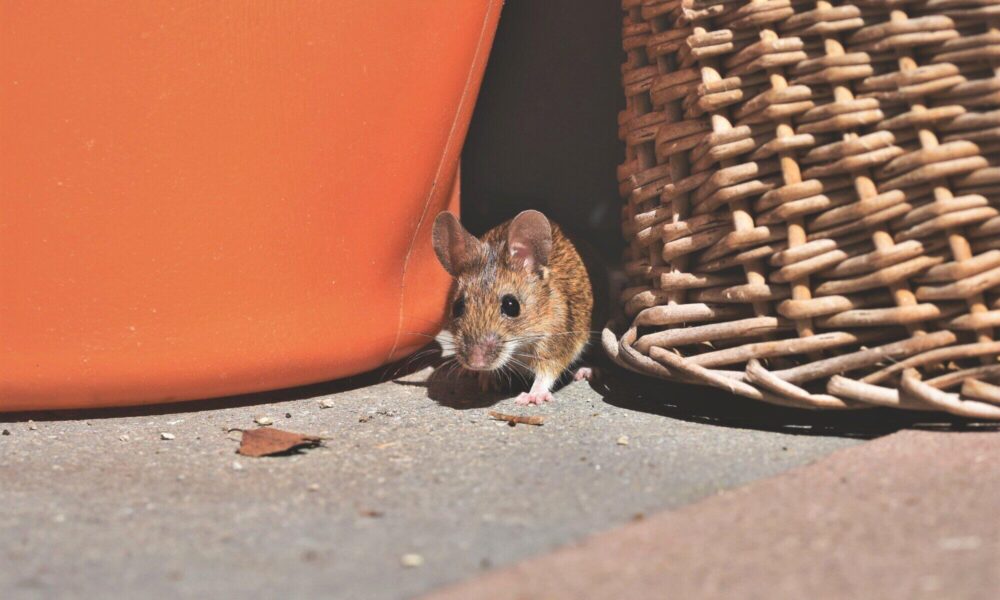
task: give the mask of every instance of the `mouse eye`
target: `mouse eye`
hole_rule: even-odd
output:
[[[520,305],[517,299],[514,295],[509,294],[502,296],[501,303],[501,310],[502,314],[508,317],[517,317],[520,313]]]
[[[455,318],[459,318],[464,314],[465,310],[465,301],[463,296],[455,300],[452,306],[452,316]]]

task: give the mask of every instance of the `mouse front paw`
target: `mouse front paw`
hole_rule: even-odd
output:
[[[594,376],[594,370],[589,367],[580,367],[574,374],[574,381],[579,381],[584,380],[591,381]]]
[[[522,392],[515,400],[516,404],[521,405],[541,405],[542,403],[554,400],[553,394],[548,391],[543,392]]]

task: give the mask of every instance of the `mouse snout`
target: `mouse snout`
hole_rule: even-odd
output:
[[[497,357],[499,346],[499,341],[496,335],[489,335],[480,340],[473,342],[467,346],[466,358],[467,366],[472,369],[481,370],[486,370],[491,369]]]

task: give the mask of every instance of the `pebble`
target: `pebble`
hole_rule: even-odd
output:
[[[243,470],[244,467],[241,463],[237,461],[233,461],[232,466],[233,470],[239,471]]]
[[[273,422],[271,418],[266,416],[259,416],[254,419],[255,423],[262,426],[267,426],[272,424]]]
[[[403,555],[400,560],[402,566],[408,568],[413,568],[418,567],[422,565],[424,561],[423,557],[419,554],[413,553],[409,553]]]
[[[981,538],[974,536],[964,536],[962,537],[953,537],[940,539],[938,545],[942,550],[951,551],[969,551],[978,549],[982,544]]]
[[[3,429],[1,433],[0,431],[0,435],[7,436],[11,435],[11,432],[7,429]]]
[[[325,409],[332,408],[336,405],[332,399],[324,399],[319,402],[320,408]]]
[[[118,439],[123,442],[127,442],[130,441],[130,437],[126,434],[122,434],[124,435],[120,435]]]
[[[29,419],[28,424],[28,429],[32,431],[34,431],[38,429],[38,428],[34,421]]]
[[[321,490],[319,484],[313,483],[307,486],[308,491],[313,492]]]
[[[627,435],[623,435],[618,438],[616,443],[619,445],[625,446],[629,445],[629,438]]]
[[[162,440],[173,440],[175,439],[175,435],[171,433],[165,432],[161,432],[160,436]]]

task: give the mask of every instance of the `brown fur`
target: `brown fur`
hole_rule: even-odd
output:
[[[548,252],[547,263],[528,270],[512,256],[507,244],[511,220],[487,232],[463,265],[453,265],[455,279],[450,296],[448,329],[453,335],[457,355],[462,362],[469,347],[491,334],[496,334],[501,343],[519,340],[519,346],[506,366],[516,365],[536,373],[558,377],[578,359],[589,341],[594,298],[586,267],[577,250],[556,224],[551,224],[551,248]],[[520,302],[521,312],[515,319],[501,314],[501,298],[506,294],[514,294]],[[464,298],[465,306],[464,316],[452,318],[451,307],[457,298]]]

